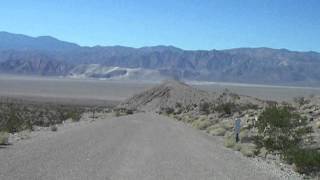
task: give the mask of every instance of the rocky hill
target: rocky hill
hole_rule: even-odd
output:
[[[170,46],[160,46],[136,48],[117,46],[106,46],[84,47],[71,43],[61,41],[51,37],[38,37],[36,38],[4,32],[0,32],[0,72],[13,73],[20,74],[20,73],[43,74],[43,75],[54,74],[78,77],[94,77],[117,78],[124,75],[130,77],[130,73],[120,73],[116,76],[110,76],[108,70],[114,68],[125,68],[128,72],[133,69],[140,73],[133,74],[135,79],[146,77],[144,71],[151,71],[155,74],[152,77],[160,80],[169,77],[176,79],[206,81],[215,81],[248,83],[294,85],[320,85],[320,72],[317,67],[320,67],[320,53],[314,52],[301,52],[291,51],[284,49],[258,48],[242,48],[226,50],[185,50]],[[27,71],[20,68],[25,69],[26,64],[35,64],[38,60],[40,55],[44,64],[64,64],[55,66],[49,65],[36,66]],[[89,68],[93,65],[97,65],[102,67],[99,69],[107,69],[107,71],[100,70],[90,74],[85,74],[91,69],[83,70],[83,74],[78,70],[85,67]],[[12,61],[19,68],[7,67]],[[68,67],[63,69],[61,66]]]
[[[226,89],[225,91],[219,94],[217,93],[211,93],[201,90],[179,81],[173,80],[167,80],[162,83],[152,88],[135,95],[121,103],[119,106],[120,108],[133,109],[137,109],[149,111],[164,111],[171,110],[182,111],[182,110],[187,112],[192,111],[196,113],[201,113],[206,107],[208,112],[209,111],[216,107],[230,106],[230,108],[237,108],[238,111],[240,108],[257,107],[257,106],[261,107],[267,104],[268,102],[255,98],[247,96],[240,95],[233,93]]]
[[[202,101],[208,101],[213,99],[214,95],[198,89],[192,87],[188,85],[181,82],[171,80],[169,81],[164,81],[163,83],[141,93],[137,94],[121,103],[119,106],[124,108],[131,109],[153,110],[157,111],[163,108],[174,108],[177,106],[186,106],[195,104],[199,104]]]

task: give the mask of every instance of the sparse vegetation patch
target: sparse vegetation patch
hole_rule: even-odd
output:
[[[33,130],[34,126],[48,127],[53,125],[62,123],[64,121],[69,119],[75,122],[80,121],[82,114],[87,111],[90,111],[90,108],[80,106],[72,105],[65,105],[27,102],[10,99],[2,100],[1,98],[0,103],[0,131],[6,131],[4,132],[14,133],[19,132],[25,130]]]
[[[9,142],[9,133],[5,132],[0,132],[0,145],[7,145]]]
[[[298,171],[302,173],[312,173],[320,169],[320,153],[316,150],[306,148],[304,143],[303,138],[308,135],[312,132],[312,128],[308,125],[306,117],[302,117],[297,113],[292,111],[287,107],[281,107],[273,106],[265,109],[260,116],[257,125],[259,135],[257,135],[255,141],[258,147],[265,147],[268,152],[280,154],[283,159],[290,163],[294,163]]]

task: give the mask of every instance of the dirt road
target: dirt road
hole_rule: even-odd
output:
[[[244,157],[240,153],[224,148],[219,138],[210,137],[199,131],[166,117],[150,113],[142,113],[133,115],[96,121],[85,126],[76,126],[70,129],[58,131],[47,136],[40,136],[0,149],[0,180],[82,180],[200,180],[209,180],[240,179],[244,180],[255,179],[285,179],[280,170],[262,165],[257,165],[257,162]],[[292,180],[297,177],[288,177]]]

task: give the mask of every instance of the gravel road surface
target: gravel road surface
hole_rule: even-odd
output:
[[[44,135],[31,138],[12,145],[0,148],[0,180],[7,180],[130,180],[211,180],[238,179],[242,180],[259,179],[293,179],[298,178],[285,176],[281,171],[266,163],[263,164],[243,156],[239,153],[225,148],[219,138],[208,136],[202,132],[166,117],[151,113],[140,113],[133,115],[95,121],[84,126],[79,125],[67,130],[60,129],[56,132],[49,132]]]

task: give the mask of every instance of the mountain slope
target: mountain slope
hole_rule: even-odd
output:
[[[291,51],[284,49],[258,48],[243,48],[224,50],[185,50],[170,46],[159,46],[136,48],[117,46],[108,46],[82,47],[72,43],[65,42],[49,37],[39,37],[35,38],[27,36],[0,32],[0,67],[0,72],[21,73],[14,68],[8,68],[7,63],[14,61],[24,63],[21,61],[34,62],[37,56],[47,59],[47,63],[60,63],[69,68],[62,68],[63,70],[58,66],[50,66],[51,71],[58,75],[74,75],[75,70],[78,77],[87,77],[87,74],[79,74],[79,69],[86,73],[91,69],[83,70],[86,67],[90,68],[93,65],[99,65],[96,69],[113,68],[123,68],[127,70],[134,69],[138,69],[143,72],[154,72],[159,79],[163,79],[169,77],[176,79],[207,81],[218,81],[248,83],[279,84],[310,85],[320,85],[320,72],[317,67],[320,67],[320,53],[312,52],[301,52]],[[46,72],[41,65],[29,70],[30,73],[39,74],[38,72]],[[114,75],[110,76],[101,71],[103,73],[95,73],[94,77],[118,78]],[[145,78],[145,73],[138,73],[134,79]],[[126,71],[118,72],[119,76],[123,76]],[[41,73],[45,75],[50,73]]]
[[[73,66],[73,65],[54,59],[45,53],[43,53],[36,51],[15,51],[9,50],[0,52],[0,72],[4,73],[15,74],[41,75],[45,76],[50,75],[50,76],[54,75],[56,76],[67,75]]]

